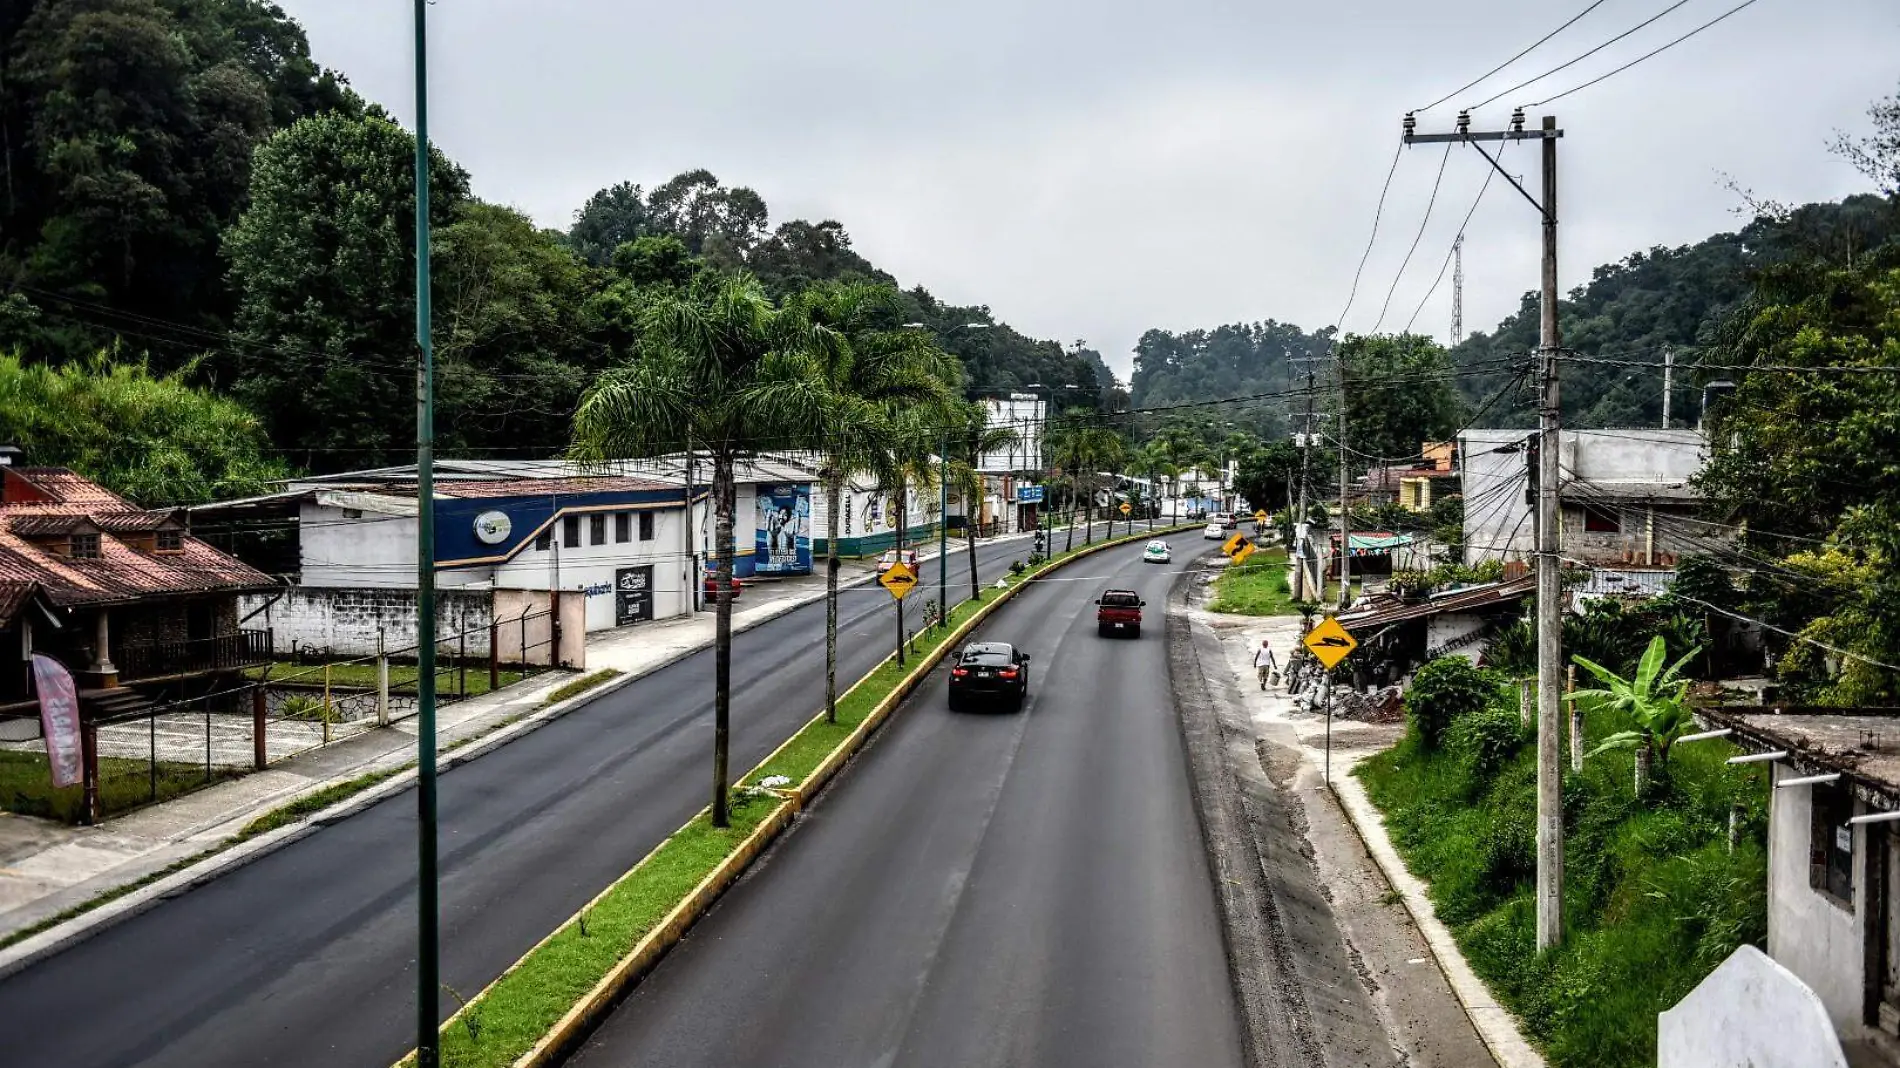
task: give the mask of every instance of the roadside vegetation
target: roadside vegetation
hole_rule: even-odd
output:
[[[1632,660],[1626,647],[1602,668],[1615,682],[1583,700],[1583,770],[1565,773],[1565,937],[1560,947],[1540,957],[1535,950],[1535,744],[1506,675],[1448,656],[1422,668],[1406,698],[1408,728],[1402,742],[1356,769],[1411,871],[1429,884],[1431,900],[1472,966],[1558,1068],[1627,1068],[1654,1063],[1657,1013],[1675,1004],[1739,945],[1764,943],[1766,935],[1766,784],[1759,765],[1727,766],[1733,747],[1719,740],[1671,747],[1689,721],[1681,706],[1683,683],[1665,671],[1665,643],[1656,638]]]
[[[155,770],[148,760],[106,756],[99,760],[99,805],[102,813],[118,813],[155,802],[169,800],[237,776],[237,770],[213,766],[208,778],[204,763],[159,760]],[[82,787],[53,788],[44,750],[25,752],[0,750],[0,809],[21,815],[42,817],[75,824],[83,821],[84,799]]]
[[[247,670],[247,677],[312,689],[320,694],[325,682],[324,666],[290,661],[277,661],[265,667]],[[490,692],[488,665],[484,663],[468,665],[465,670],[452,665],[437,668],[437,692],[478,696]],[[353,662],[329,664],[328,681],[332,688],[342,690],[372,690],[378,685],[375,663]],[[391,694],[414,694],[417,688],[418,670],[416,665],[391,662],[389,666],[389,685]],[[506,687],[528,676],[518,669],[502,668],[499,673],[499,686]]]

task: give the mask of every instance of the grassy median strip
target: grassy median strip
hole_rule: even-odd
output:
[[[818,716],[744,778],[735,792],[732,827],[716,830],[704,811],[652,852],[582,912],[525,955],[493,985],[469,999],[460,991],[449,991],[464,1007],[442,1030],[441,1063],[447,1068],[506,1068],[530,1051],[606,978],[759,828],[787,804],[755,785],[769,776],[784,776],[793,787],[803,785],[899,687],[908,676],[944,646],[957,627],[994,603],[1004,591],[989,587],[980,601],[966,601],[952,610],[947,627],[921,630],[907,648],[906,665],[900,668],[893,655],[839,697],[836,723]],[[1004,577],[1010,589],[1090,548],[1079,546],[1075,551]],[[414,1064],[414,1052],[401,1063]]]

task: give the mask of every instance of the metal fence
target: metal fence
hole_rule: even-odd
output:
[[[12,753],[12,796],[0,796],[0,808],[75,822],[94,820],[178,796],[400,722],[418,714],[417,646],[412,644],[364,657],[306,662],[285,672],[272,660],[246,677],[214,676],[207,692],[153,701],[129,690],[109,705],[82,704],[86,748],[87,786],[52,791],[36,714],[0,719],[0,751]],[[451,704],[486,694],[550,669],[558,633],[552,612],[544,609],[437,640],[435,681],[438,704]],[[485,653],[468,651],[479,635],[487,638]]]

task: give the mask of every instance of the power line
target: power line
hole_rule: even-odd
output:
[[[1514,63],[1553,38],[1600,6],[1604,0],[1595,0],[1580,12],[1504,62],[1469,82],[1423,107],[1415,110],[1419,113],[1426,112],[1481,83]]]
[[[1745,0],[1734,8],[1646,54],[1596,78],[1551,97],[1536,102],[1529,106],[1540,107],[1597,84],[1653,57],[1698,34],[1753,4],[1757,0]]]
[[[1566,62],[1494,95],[1467,109],[1476,110],[1564,70],[1639,31],[1686,4],[1690,0],[1676,0],[1675,3],[1626,31]]]
[[[1462,222],[1454,240],[1431,287],[1422,298],[1405,328],[1407,334],[1442,281],[1445,271],[1459,251],[1467,229],[1497,172],[1496,167],[1486,171],[1484,180],[1478,193]],[[1455,315],[1454,334],[1458,333],[1462,325],[1462,314]],[[1499,152],[1500,161],[1504,150],[1510,148],[1510,142],[1505,142]],[[1454,347],[1463,339],[1455,335],[1452,340]]]
[[[1434,181],[1420,225],[1391,285],[1371,332],[1376,334],[1388,311],[1394,295],[1425,232],[1432,214],[1452,148],[1453,142],[1447,142]]]
[[[1385,204],[1399,160],[1403,153],[1403,143],[1395,152],[1376,205],[1371,232],[1355,273],[1345,306],[1335,321],[1335,337],[1328,349],[1329,357],[1336,346],[1338,331],[1343,329],[1344,321],[1354,302],[1364,269],[1375,243]]]
[[[1678,368],[1737,372],[1766,371],[1801,373],[1900,373],[1900,365],[1852,365],[1812,366],[1777,364],[1721,364],[1705,363],[1679,364]],[[1623,360],[1600,357],[1585,356],[1568,349],[1560,349],[1557,358],[1568,362],[1649,369],[1661,371],[1666,365],[1660,362]]]

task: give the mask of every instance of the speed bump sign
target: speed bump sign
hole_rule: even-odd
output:
[[[1223,554],[1231,558],[1239,550],[1240,546],[1248,543],[1244,535],[1236,532],[1225,541],[1221,550]]]
[[[1304,645],[1329,671],[1356,648],[1357,642],[1350,634],[1334,617],[1329,616],[1302,639]]]
[[[894,599],[901,600],[916,587],[917,578],[905,564],[897,562],[878,579],[879,583],[890,592]]]
[[[1264,525],[1267,521],[1269,517],[1265,510],[1257,510],[1254,514],[1254,518],[1257,525]]]
[[[1132,513],[1132,505],[1128,502],[1124,501],[1120,506],[1120,511],[1122,515],[1126,516]]]

